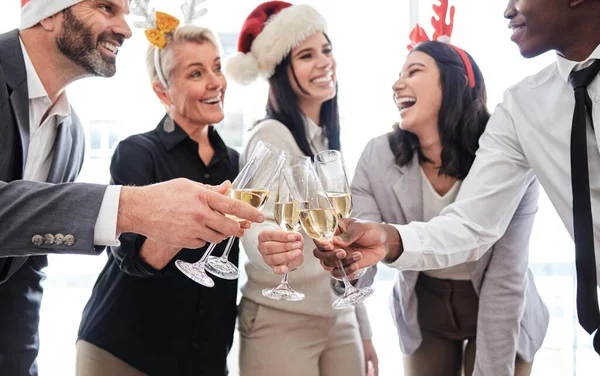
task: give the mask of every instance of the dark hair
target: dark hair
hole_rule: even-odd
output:
[[[475,157],[475,153],[479,146],[478,141],[490,116],[486,106],[487,97],[484,79],[479,68],[471,56],[465,51],[471,63],[475,79],[475,87],[471,88],[468,83],[465,65],[457,52],[451,46],[440,42],[432,41],[420,44],[411,51],[421,51],[432,57],[435,61],[440,73],[440,83],[442,90],[442,99],[439,114],[438,128],[442,147],[439,173],[460,179],[466,177]],[[403,130],[396,124],[393,131],[389,136],[389,142],[397,164],[401,166],[408,165],[412,160],[416,151],[420,162],[431,162],[423,153],[417,136],[410,132]]]
[[[305,124],[302,113],[297,102],[298,98],[292,88],[286,68],[290,67],[294,79],[300,90],[304,91],[297,80],[295,72],[291,63],[291,52],[276,66],[274,74],[269,79],[269,92],[266,113],[267,118],[274,119],[282,123],[289,129],[301,151],[306,155],[312,158],[315,157],[310,148],[310,144],[306,133]],[[331,99],[323,103],[321,107],[319,123],[318,125],[322,126],[328,141],[328,145],[329,149],[340,150],[340,139],[339,116],[337,93],[336,87],[336,95]],[[329,38],[324,34],[329,43]]]

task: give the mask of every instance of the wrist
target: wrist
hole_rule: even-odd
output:
[[[167,246],[162,246],[156,243],[150,239],[146,239],[142,245],[141,249],[139,251],[139,258],[145,263],[154,269],[159,271],[165,268],[168,264],[171,261],[172,257],[180,251],[180,248],[173,247]]]
[[[143,188],[131,187],[122,186],[120,194],[117,221],[117,234],[131,232],[140,234],[144,234],[139,227],[140,219],[144,217],[140,210],[143,206],[144,199],[143,196]]]
[[[391,263],[397,260],[401,255],[403,251],[402,240],[398,231],[396,227],[388,224],[384,224],[386,239],[385,243],[386,245],[386,254],[382,262]]]

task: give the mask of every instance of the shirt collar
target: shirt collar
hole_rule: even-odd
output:
[[[567,82],[569,78],[570,73],[575,69],[576,70],[582,69],[591,64],[593,59],[600,59],[600,44],[596,48],[588,58],[580,62],[572,61],[565,58],[558,54],[557,55],[557,64],[559,72],[562,78]]]
[[[33,64],[20,37],[19,38],[20,43],[26,70],[27,83],[28,87],[28,95],[30,100],[39,99],[47,99],[49,103],[50,100]],[[54,104],[54,114],[58,115],[59,117],[64,118],[70,115],[70,107],[65,90],[59,96],[57,100]]]
[[[305,123],[305,127],[307,134],[309,140],[314,140],[317,138],[322,136],[323,132],[323,131],[322,127],[316,124],[313,120],[306,116],[304,116]]]
[[[197,152],[198,148],[198,144],[190,138],[188,136],[185,132],[178,124],[174,123],[174,129],[171,133],[164,130],[164,123],[168,115],[165,116],[158,125],[157,130],[159,137],[166,151],[170,151],[178,145],[188,141],[194,144],[193,150]],[[213,161],[221,160],[224,158],[228,158],[228,150],[226,144],[219,135],[215,128],[211,125],[208,132],[209,140],[215,152],[215,157],[213,157]]]
[[[71,111],[70,105],[67,98],[66,91],[63,91],[60,95],[57,100],[54,104],[54,114],[57,115],[62,118],[65,118],[71,115]]]
[[[165,149],[169,151],[172,149],[188,137],[181,127],[176,124],[173,131],[169,132],[165,131],[164,126],[165,121],[168,119],[168,115],[165,115],[158,125],[157,130],[159,137]]]
[[[22,41],[20,37],[19,39],[25,64],[27,78],[29,99],[48,97],[47,93],[33,65]]]

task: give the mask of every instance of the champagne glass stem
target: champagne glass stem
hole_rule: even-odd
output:
[[[284,273],[283,278],[282,276],[281,284],[283,284],[287,285],[288,283],[288,273],[286,273],[288,272]]]
[[[336,262],[338,269],[340,269],[342,276],[342,278],[345,288],[346,291],[351,291],[355,289],[355,288],[349,281],[349,279],[344,269],[344,267],[340,259],[339,261],[339,258]]]
[[[203,264],[207,261],[206,260],[211,254],[215,247],[216,247],[217,243],[211,243],[205,252],[202,257],[196,264]]]
[[[221,260],[225,262],[229,259],[228,258],[233,242],[235,238],[234,236],[230,236],[224,252],[223,253],[221,257]]]

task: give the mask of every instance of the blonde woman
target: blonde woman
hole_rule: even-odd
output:
[[[77,345],[77,375],[227,375],[226,357],[232,345],[237,308],[236,303],[237,281],[218,280],[213,288],[206,288],[183,275],[174,265],[174,259],[154,260],[158,268],[149,266],[150,251],[165,246],[139,235],[122,233],[119,246],[111,247],[107,263],[99,277],[83,313]],[[238,153],[227,147],[213,126],[223,119],[223,104],[227,83],[221,71],[220,53],[215,35],[208,29],[192,26],[182,26],[168,34],[165,47],[159,50],[159,67],[155,65],[155,46],[148,49],[147,66],[153,90],[168,110],[154,130],[132,136],[121,142],[115,151],[110,168],[112,179],[116,184],[140,186],[184,177],[205,184],[218,185],[226,180],[233,181],[238,171]],[[203,254],[203,250],[181,249],[175,258],[191,262],[197,261]],[[238,245],[236,240],[229,260],[237,264]]]

